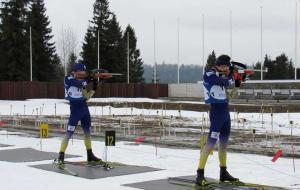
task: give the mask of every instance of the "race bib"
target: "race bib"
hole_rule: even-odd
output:
[[[220,133],[218,132],[212,132],[211,134],[211,138],[214,139],[219,139],[219,137]]]
[[[210,90],[210,95],[214,98],[218,100],[225,100],[227,99],[226,95],[225,88],[220,86],[214,85]]]
[[[82,90],[80,88],[73,86],[72,86],[68,89],[67,93],[69,97],[74,98],[80,98],[84,97],[82,95]]]
[[[210,96],[210,94],[208,90],[204,87],[203,90],[204,88],[204,96],[205,100],[209,100]]]
[[[70,131],[74,132],[76,127],[75,126],[71,126],[69,124],[67,130]]]

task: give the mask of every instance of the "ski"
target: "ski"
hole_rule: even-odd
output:
[[[219,190],[223,189],[232,190],[238,190],[240,189],[230,186],[222,185],[218,183],[209,181],[207,186],[201,186],[197,185],[195,180],[185,179],[186,178],[171,177],[173,178],[168,178],[169,183],[173,184],[178,185],[184,186],[196,189],[197,190]]]
[[[81,166],[89,167],[94,168],[102,168],[107,171],[114,169],[115,168],[106,162],[102,161],[99,163],[90,162],[84,161],[79,161],[75,162],[69,161],[65,161],[65,164],[67,164]]]
[[[249,184],[241,182],[231,182],[233,183],[226,182],[213,182],[209,181],[208,186],[209,187],[204,186],[206,187],[197,186],[195,180],[193,180],[182,178],[174,177],[172,178],[168,178],[168,181],[171,183],[175,184],[175,183],[183,185],[187,185],[186,184],[190,187],[192,187],[196,189],[207,188],[222,189],[226,189],[245,190],[264,190],[264,188],[262,187],[258,187],[258,185],[254,184]]]
[[[101,161],[100,163],[90,162],[91,163],[87,162],[86,166],[88,167],[97,168],[101,167],[100,168],[102,167],[104,170],[108,171],[113,169],[113,166],[112,166],[106,162]]]
[[[198,190],[218,190],[218,189],[214,187],[209,184],[206,186],[202,187],[195,184],[185,182],[173,181],[169,181],[170,184],[172,184],[180,186],[187,187]]]
[[[183,178],[178,178],[174,177],[172,178],[168,178],[168,182],[172,184],[181,186],[188,187],[192,189],[201,190],[215,190],[228,189],[228,190],[233,188],[231,188],[223,187],[223,186],[213,183],[209,182],[206,186],[200,186],[196,184],[194,180],[185,179]]]
[[[221,184],[228,184],[241,187],[248,187],[249,189],[264,190],[268,189],[270,187],[268,186],[262,185],[250,183],[240,182],[242,181],[238,181],[236,182],[218,182]]]
[[[65,164],[59,164],[56,158],[53,162],[53,164],[57,166],[57,168],[58,168],[63,171],[73,176],[78,176],[78,174],[72,171],[65,166]]]

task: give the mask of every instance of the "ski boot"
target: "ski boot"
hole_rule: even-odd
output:
[[[238,183],[239,181],[239,179],[237,178],[233,178],[235,177],[231,176],[227,170],[227,167],[220,167],[220,181],[223,182]]]
[[[205,187],[209,185],[208,181],[205,179],[204,174],[204,169],[199,169],[197,170],[196,185],[201,187]]]
[[[61,169],[64,169],[65,168],[65,164],[64,159],[65,155],[64,152],[59,152],[59,154],[58,158],[53,161],[56,162],[58,167]]]
[[[103,161],[99,158],[94,155],[92,151],[93,150],[87,150],[87,163],[90,164],[101,164]]]
[[[96,166],[94,167],[101,166],[107,170],[112,169],[112,168],[109,164],[105,162],[101,159],[97,157],[93,154],[92,150],[87,150],[87,165],[92,166]]]
[[[65,165],[64,156],[65,155],[64,152],[59,152],[59,154],[58,158],[54,160],[53,164],[55,164],[58,168],[59,169],[73,176],[78,176],[78,174],[73,172],[74,171],[69,170]]]

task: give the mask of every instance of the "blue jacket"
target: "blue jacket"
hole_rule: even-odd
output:
[[[65,93],[65,99],[70,101],[71,103],[74,102],[85,102],[85,98],[83,97],[82,90],[87,87],[87,82],[84,80],[81,81],[76,79],[72,76],[66,76],[64,81]]]
[[[226,103],[228,104],[228,100],[226,96],[226,90],[225,88],[234,83],[232,75],[225,77],[219,76],[219,74],[215,69],[211,69],[206,72],[205,73],[203,79],[203,85],[205,101],[206,104]]]

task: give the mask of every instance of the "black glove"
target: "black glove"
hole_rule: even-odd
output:
[[[93,91],[96,91],[98,86],[98,79],[95,79],[94,77],[93,82]]]
[[[89,73],[87,78],[86,79],[87,82],[90,83],[94,81],[95,77],[94,78],[94,73]]]
[[[233,75],[234,73],[234,66],[230,66],[229,68],[230,70],[230,74],[228,75]]]
[[[80,81],[80,85],[82,89],[86,89],[87,85],[87,82],[85,80],[81,80],[83,81]]]
[[[241,80],[235,80],[235,87],[239,88],[241,85]]]

